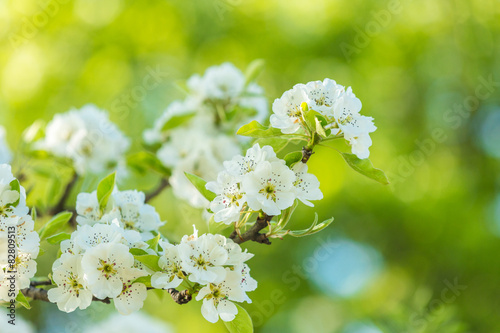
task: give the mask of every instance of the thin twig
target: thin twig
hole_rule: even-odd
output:
[[[230,237],[235,243],[240,244],[250,240],[259,243],[270,245],[271,243],[266,234],[259,232],[266,227],[273,217],[268,215],[264,214],[264,216],[259,216],[256,221],[254,225],[248,230],[244,233],[239,236],[236,230],[231,233]]]
[[[74,172],[72,178],[70,181],[66,186],[66,187],[63,194],[60,198],[57,204],[50,210],[50,215],[54,215],[64,210],[65,207],[64,207],[67,200],[70,194],[78,179],[78,175]]]
[[[169,186],[170,186],[170,184],[168,180],[164,178],[163,177],[160,183],[156,189],[151,192],[146,194],[145,202],[147,203],[148,202],[160,194],[163,190]]]
[[[28,297],[32,299],[46,302],[50,302],[48,295],[48,290],[36,287],[33,283],[38,283],[33,281],[30,287],[21,290],[25,297]],[[192,296],[188,290],[179,291],[173,288],[167,289],[166,290],[171,296],[174,301],[179,304],[186,304],[192,300]],[[94,295],[92,301],[105,303],[106,304],[111,304],[111,298],[98,299]],[[39,281],[45,283],[51,281]],[[147,288],[149,289],[153,289],[155,288]]]

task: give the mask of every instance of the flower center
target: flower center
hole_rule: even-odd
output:
[[[263,193],[266,197],[266,199],[274,199],[276,196],[276,190],[275,185],[269,182],[260,190],[260,193]]]
[[[103,273],[104,273],[105,278],[108,279],[113,275],[115,275],[117,272],[116,268],[115,270],[116,263],[108,263],[107,261],[101,260],[100,259],[100,264],[101,266],[97,269],[100,271]]]

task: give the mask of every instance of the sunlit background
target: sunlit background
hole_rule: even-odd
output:
[[[274,240],[272,245],[244,244],[257,255],[248,263],[260,287],[249,295],[255,303],[244,305],[253,318],[257,332],[377,333],[382,332],[496,332],[500,330],[500,72],[500,6],[497,0],[410,0],[372,1],[350,0],[217,0],[197,1],[141,0],[0,0],[0,124],[6,127],[9,146],[15,151],[24,129],[38,119],[50,120],[53,115],[91,102],[109,111],[111,118],[134,142],[131,152],[140,150],[141,131],[150,126],[172,100],[184,97],[184,82],[193,72],[202,74],[207,67],[229,61],[243,70],[253,59],[264,59],[267,67],[257,81],[265,88],[270,103],[295,84],[328,77],[352,88],[363,103],[363,114],[374,117],[378,129],[372,136],[371,161],[388,174],[392,185],[384,186],[353,172],[333,150],[321,147],[311,160],[309,169],[319,177],[325,198],[313,208],[301,207],[293,222],[296,227],[307,227],[317,211],[323,220],[333,215],[336,221],[325,232],[302,239]],[[42,333],[81,332],[91,323],[99,322],[115,311],[114,307],[95,303],[89,309],[68,314],[59,312],[54,304],[33,303],[33,310],[18,312]],[[224,332],[223,323],[209,324],[200,314],[200,301],[179,306],[167,298],[160,300],[151,293],[142,312],[166,323],[176,332]],[[184,203],[179,203],[168,190],[152,202],[168,222],[162,231],[174,241],[191,231],[193,222],[205,233],[207,225]],[[39,260],[38,275],[48,274],[57,248],[49,248]],[[159,85],[143,94],[136,93],[150,71],[160,72]],[[155,177],[128,180],[126,187],[147,190],[154,187]]]

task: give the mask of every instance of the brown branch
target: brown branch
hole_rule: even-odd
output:
[[[151,192],[146,194],[145,202],[147,203],[155,197],[159,195],[163,190],[169,186],[170,186],[170,184],[168,180],[164,178],[162,178],[160,183],[156,189]]]
[[[66,186],[66,187],[63,194],[60,198],[57,204],[51,209],[50,208],[49,214],[54,215],[58,213],[63,211],[64,209],[65,204],[70,194],[78,179],[78,175],[74,172],[72,178],[70,181]]]
[[[301,158],[302,163],[307,163],[310,158],[314,152],[313,152],[312,148],[311,148],[307,146],[303,146],[302,149],[302,160]]]
[[[266,214],[263,216],[259,216],[256,221],[254,225],[248,230],[244,233],[239,236],[235,229],[231,234],[230,237],[235,243],[240,244],[250,240],[258,243],[270,245],[271,243],[266,234],[259,232],[266,227],[273,217]]]
[[[50,302],[49,298],[48,297],[48,290],[40,288],[38,288],[34,286],[29,287],[21,290],[25,297],[28,297],[34,300],[38,300],[46,302]],[[111,300],[109,298],[101,299],[94,297],[93,297],[92,301],[97,301],[102,302],[106,304],[110,304]]]
[[[192,296],[189,291],[190,290],[185,290],[179,291],[173,288],[166,289],[166,291],[170,294],[172,298],[176,303],[181,305],[189,302],[192,300]]]
[[[30,282],[30,286],[33,287],[45,285],[52,285],[52,281],[50,280],[43,280],[41,281],[32,281]]]
[[[25,297],[28,297],[32,299],[46,302],[50,302],[48,295],[48,290],[35,287],[38,285],[50,285],[52,281],[48,280],[49,281],[33,281],[30,283],[30,287],[21,290]],[[166,290],[171,296],[174,301],[179,304],[186,304],[192,300],[192,296],[188,290],[179,291],[173,288],[167,289]],[[101,302],[107,304],[111,304],[111,298],[98,299],[94,295],[92,301]],[[155,288],[146,288],[149,290]]]

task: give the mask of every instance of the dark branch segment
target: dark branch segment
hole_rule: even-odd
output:
[[[65,207],[64,207],[67,200],[78,179],[78,174],[74,173],[71,180],[70,181],[67,185],[62,196],[60,198],[57,204],[50,211],[50,215],[54,215],[63,211]]]
[[[301,158],[302,163],[307,163],[310,158],[314,152],[313,152],[312,148],[310,148],[307,146],[303,146],[302,149],[302,160]]]
[[[32,299],[46,302],[50,302],[48,295],[48,290],[36,287],[36,285],[50,285],[50,281],[43,281],[39,282],[31,282],[30,287],[21,290],[24,296]],[[179,291],[173,288],[167,289],[166,290],[171,296],[174,301],[179,304],[186,304],[192,300],[192,296],[189,292],[189,290],[185,290]],[[110,298],[101,299],[93,297],[92,301],[96,301],[108,304],[112,303]],[[147,289],[153,289],[152,287]]]
[[[230,236],[230,237],[235,243],[240,244],[250,240],[258,243],[270,245],[271,243],[267,236],[263,233],[259,232],[266,227],[273,217],[268,215],[264,214],[264,216],[259,216],[256,221],[254,225],[248,230],[244,233],[240,235],[234,230]]]
[[[167,291],[171,296],[174,301],[179,304],[185,304],[191,301],[192,300],[192,296],[189,292],[189,290],[185,290],[179,291],[173,288],[168,288],[170,289],[166,289]]]
[[[162,191],[170,185],[168,180],[164,178],[163,178],[157,188],[151,192],[146,194],[145,202],[147,203],[155,197],[159,195]]]
[[[32,298],[30,299],[37,300],[46,302],[50,302],[50,301],[48,297],[48,290],[35,287],[36,286],[31,286],[29,287],[21,290],[25,297]],[[108,298],[103,299],[99,299],[95,297],[93,297],[92,301],[97,301],[102,302],[106,304],[110,304],[111,300]]]

